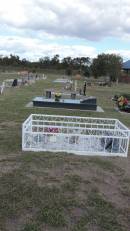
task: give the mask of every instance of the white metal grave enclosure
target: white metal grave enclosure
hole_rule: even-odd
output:
[[[28,118],[23,124],[22,129],[22,150],[27,151],[42,151],[61,152],[65,152],[78,154],[83,155],[122,156],[126,157],[128,152],[129,140],[129,129],[118,120],[114,119],[98,118],[84,117],[62,116],[51,115],[31,114]]]

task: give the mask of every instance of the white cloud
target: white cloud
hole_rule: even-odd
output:
[[[88,56],[92,58],[96,56],[96,49],[92,47],[83,45],[61,45],[57,43],[45,44],[44,44],[42,40],[38,39],[26,38],[21,38],[17,36],[7,37],[7,36],[3,38],[1,35],[0,40],[0,54],[7,55],[8,55],[11,53],[16,54],[23,58],[26,57],[29,59],[34,60],[44,56],[52,56],[59,53],[61,58],[67,56],[77,57],[78,56]],[[6,50],[5,48],[6,46]]]
[[[83,45],[68,45],[58,44],[56,41],[54,36],[51,36],[45,33],[41,34],[40,34],[39,38],[22,37],[18,36],[0,36],[0,53],[1,55],[5,55],[16,54],[20,56],[21,58],[25,58],[25,57],[31,60],[37,60],[41,57],[48,56],[54,56],[55,54],[59,54],[61,58],[69,56],[74,57],[81,57],[83,56],[92,58],[96,57],[98,53],[95,47]],[[126,49],[109,49],[102,52],[107,53],[113,54],[111,53],[117,54],[122,56],[125,60],[130,59],[130,50]],[[42,36],[46,39],[52,40],[52,43],[46,43],[46,41],[42,40]]]
[[[57,1],[50,0],[0,0],[0,28],[2,28],[0,40],[0,54],[6,54],[15,53],[23,57],[31,58],[32,59],[47,55],[52,55],[59,53],[62,57],[70,55],[73,56],[86,56],[95,57],[97,53],[96,49],[94,47],[82,45],[65,45],[64,38],[80,38],[82,43],[82,39],[93,41],[100,41],[108,37],[115,37],[124,40],[129,40],[130,36],[130,0],[113,0],[109,1],[99,0],[55,0]],[[126,57],[130,58],[129,51],[123,49],[116,52]],[[60,45],[58,42],[60,37]],[[70,44],[67,41],[66,44]]]
[[[109,50],[104,53],[116,54],[122,56],[120,57],[124,57],[125,60],[130,59],[130,50],[125,49],[121,49],[117,50],[116,49],[112,50]]]
[[[13,27],[17,27],[26,28],[36,31],[40,30],[51,34],[60,35],[71,36],[83,38],[91,40],[97,40],[106,36],[123,36],[129,34],[130,16],[130,2],[127,0],[111,0],[113,1],[95,0],[57,0],[56,1],[48,0],[0,0],[0,22],[4,23]]]

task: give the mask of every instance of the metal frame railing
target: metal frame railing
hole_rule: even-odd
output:
[[[129,144],[129,131],[127,127],[117,119],[100,118],[69,116],[46,115],[36,114],[31,114],[28,118],[23,124],[22,129],[22,149],[28,151],[58,151],[70,152],[78,154],[89,155],[96,155],[119,156],[127,156]]]

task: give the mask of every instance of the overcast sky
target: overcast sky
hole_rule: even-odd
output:
[[[16,54],[23,58],[24,57],[33,60],[46,56],[52,56],[58,53],[61,57],[70,56],[88,56],[92,58],[98,54],[103,52],[108,53],[116,53],[121,55],[125,60],[130,59],[130,0],[111,0],[107,1],[103,0],[0,0],[0,54],[3,55]]]

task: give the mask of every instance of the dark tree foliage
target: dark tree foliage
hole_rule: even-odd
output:
[[[73,69],[70,68],[66,69],[65,74],[69,76],[73,75],[72,74],[72,70]]]
[[[114,54],[103,54],[105,53],[98,55],[97,58],[93,59],[91,66],[91,69],[92,73],[96,78],[102,76],[110,76],[111,81],[115,81],[120,77],[121,73],[122,65],[123,61],[121,56]]]
[[[45,69],[60,70],[60,69],[64,70],[66,74],[71,75],[76,72],[82,74],[87,77],[94,75],[95,77],[104,76],[110,76],[112,81],[113,81],[117,80],[121,73],[122,63],[122,59],[119,55],[113,54],[101,54],[91,61],[89,57],[77,57],[73,58],[69,56],[62,59],[61,59],[59,55],[57,54],[52,57],[47,56],[43,57],[42,57],[37,61],[30,61],[24,58],[25,59],[20,59],[20,57],[16,55],[11,54],[8,58],[8,56],[0,56],[0,66],[3,70],[9,68],[7,67],[16,68],[20,68],[32,70]]]

